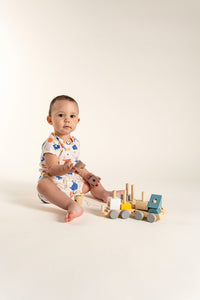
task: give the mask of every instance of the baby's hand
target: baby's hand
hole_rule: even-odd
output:
[[[63,166],[66,173],[67,174],[68,173],[72,173],[76,172],[77,169],[76,169],[71,161],[71,159],[67,159],[64,164]]]

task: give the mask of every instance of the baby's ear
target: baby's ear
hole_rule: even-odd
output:
[[[47,118],[47,122],[51,125],[52,125],[52,121],[50,116],[48,114]]]

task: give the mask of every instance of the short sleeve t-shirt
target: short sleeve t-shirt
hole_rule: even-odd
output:
[[[59,164],[64,164],[67,159],[71,159],[72,163],[74,164],[79,161],[78,160],[80,152],[80,142],[73,136],[71,137],[72,141],[68,143],[69,142],[65,142],[59,137],[53,133],[51,133],[51,134],[48,138],[42,145],[42,152],[40,162],[40,172],[41,172],[43,176],[47,173],[47,167],[45,162],[44,155],[46,153],[50,153],[57,156],[58,158]]]

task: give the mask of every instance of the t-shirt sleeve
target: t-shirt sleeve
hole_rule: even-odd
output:
[[[58,157],[60,153],[61,149],[61,147],[58,141],[50,137],[49,137],[42,146],[42,151],[43,155],[46,153],[50,153],[56,155]]]
[[[73,150],[77,151],[76,152],[76,163],[78,161],[80,154],[80,144],[79,140],[75,139],[75,144],[74,142]]]

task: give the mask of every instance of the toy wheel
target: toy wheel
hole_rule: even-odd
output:
[[[118,218],[119,214],[117,210],[111,210],[109,215],[111,219],[115,219]]]
[[[155,222],[157,219],[156,215],[152,213],[150,213],[147,217],[147,221],[151,223]]]
[[[122,219],[126,219],[129,218],[130,213],[129,212],[128,210],[124,210],[120,212],[122,213],[120,215]]]
[[[144,217],[144,213],[141,211],[136,211],[134,217],[135,215],[135,219],[140,220],[142,220]]]

